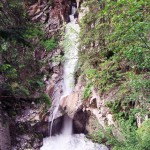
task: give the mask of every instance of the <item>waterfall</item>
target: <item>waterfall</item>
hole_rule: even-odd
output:
[[[64,120],[64,124],[62,132],[62,135],[71,135],[72,133],[72,119],[71,119],[67,116],[65,116]]]
[[[71,93],[74,87],[74,81],[75,83],[74,77],[75,69],[77,64],[78,58],[78,42],[77,42],[79,30],[79,25],[75,23],[76,21],[76,19],[74,17],[75,11],[76,13],[76,9],[73,5],[72,7],[72,13],[73,14],[69,15],[70,19],[70,24],[69,22],[66,26],[65,33],[64,47],[65,51],[65,55],[64,72],[63,77],[64,81],[63,86],[63,94],[60,99],[60,100],[56,106],[53,112],[52,120],[51,121],[50,132],[50,136],[52,135],[52,131],[53,123],[54,120],[59,107],[59,104],[63,98]],[[69,121],[65,118],[64,124]],[[70,120],[70,126],[72,126],[72,122]]]
[[[76,20],[73,15],[75,14],[71,14],[69,17],[71,22],[66,25],[65,36],[64,46],[65,52],[65,56],[64,73],[64,79],[63,96],[69,95],[72,91],[74,87],[74,81],[75,83],[74,75],[78,59],[78,41],[77,43],[79,29],[79,25],[75,23]],[[74,13],[75,13],[75,11],[71,11]]]
[[[80,29],[78,24],[76,24],[76,20],[74,17],[75,11],[76,13],[76,9],[73,5],[72,7],[72,14],[68,17],[70,17],[70,22],[66,25],[65,36],[64,45],[65,53],[64,72],[63,78],[64,78],[63,90],[63,94],[61,98],[59,103],[60,103],[63,98],[64,97],[70,94],[73,90],[75,82],[74,76],[78,60],[78,40],[77,42],[79,30]],[[92,142],[85,137],[85,135],[81,134],[72,135],[72,120],[67,116],[65,116],[64,120],[64,124],[62,132],[62,134],[54,136],[51,136],[43,140],[43,145],[40,150],[108,150],[104,145],[100,145]],[[58,104],[53,113],[53,118],[52,122],[53,124],[53,121],[57,112],[59,105],[59,104]],[[51,133],[52,131],[52,124],[51,125]]]

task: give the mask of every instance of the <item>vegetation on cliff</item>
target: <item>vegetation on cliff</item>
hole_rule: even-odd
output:
[[[45,11],[37,9],[37,8],[44,5],[37,3],[41,1],[32,0],[28,1],[12,0],[1,0],[0,3],[0,123],[3,127],[2,130],[6,128],[7,123],[9,124],[8,139],[10,135],[9,144],[11,141],[11,149],[37,149],[41,143],[40,141],[44,135],[48,133],[48,129],[45,133],[40,130],[44,125],[48,127],[48,121],[44,119],[47,110],[51,105],[51,100],[48,94],[45,93],[45,88],[44,77],[51,76],[48,74],[52,71],[47,67],[49,59],[48,54],[52,52],[57,46],[57,37],[48,35],[44,28],[45,24],[38,21],[33,21],[32,18],[36,16],[30,16],[29,12],[33,11],[34,12],[38,10],[38,13]],[[3,144],[0,148],[4,149],[3,146],[7,146],[7,143],[3,143]],[[29,9],[31,5],[37,6],[32,9]],[[51,2],[46,5],[50,7]],[[4,136],[2,133],[0,136]],[[7,139],[3,138],[7,141]]]
[[[90,9],[85,15],[81,21],[80,46],[80,63],[81,69],[87,80],[87,84],[83,98],[87,98],[90,94],[91,85],[98,89],[101,96],[106,95],[117,88],[116,96],[111,99],[116,99],[105,104],[108,106],[113,114],[114,118],[118,124],[119,128],[121,129],[124,140],[117,142],[110,142],[109,137],[114,138],[108,135],[105,141],[109,145],[114,145],[114,149],[118,150],[121,149],[144,150],[142,149],[148,150],[150,146],[149,143],[148,133],[142,133],[141,130],[146,130],[150,127],[149,120],[147,123],[145,128],[144,124],[140,129],[137,129],[136,115],[143,121],[145,116],[149,117],[150,101],[150,28],[150,4],[149,0],[126,0],[128,1],[121,0],[117,1],[103,0],[99,1],[93,0],[89,0],[82,4]],[[137,133],[141,135],[139,140]],[[96,135],[96,139],[102,137]],[[105,135],[105,131],[103,139]]]
[[[45,62],[44,57],[46,54],[57,46],[57,41],[53,38],[48,39],[46,34],[43,29],[42,24],[34,23],[28,15],[27,10],[28,10],[28,6],[36,2],[32,1],[25,2],[18,1],[1,1],[0,4],[0,53],[1,51],[0,58],[0,63],[1,63],[0,67],[1,83],[0,87],[1,91],[1,97],[4,103],[8,100],[13,98],[18,99],[22,98],[24,99],[31,98],[35,97],[42,100],[50,105],[50,100],[48,100],[46,96],[43,96],[44,89],[43,76],[44,74],[41,69]]]

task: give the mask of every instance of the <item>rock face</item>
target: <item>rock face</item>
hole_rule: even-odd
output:
[[[62,109],[64,109],[65,113],[67,113],[69,117],[73,119],[73,125],[74,133],[86,133],[93,134],[91,133],[102,128],[105,128],[106,125],[110,125],[117,126],[113,119],[113,117],[108,107],[106,107],[104,102],[106,101],[110,101],[110,98],[116,91],[111,92],[108,96],[100,97],[98,91],[95,89],[94,88],[92,89],[90,97],[86,100],[83,99],[84,85],[84,84],[82,81],[82,77],[80,77],[73,92],[69,95],[63,98],[61,105]]]
[[[44,137],[48,136],[48,114],[45,115],[44,113],[45,107],[41,105],[35,104],[33,101],[32,105],[29,103],[20,104],[22,109],[19,111],[17,116],[12,116],[10,124],[10,132],[12,144],[12,149],[15,150],[19,150],[20,148],[25,150],[26,149],[30,149],[39,150],[42,144],[42,137]]]
[[[84,88],[82,84],[80,79],[79,78],[78,82],[75,87],[73,92],[69,95],[68,95],[62,99],[62,103],[60,105],[65,112],[67,113],[70,118],[73,118],[75,114],[83,108],[83,105],[82,96]]]
[[[58,117],[58,118],[54,120],[53,124],[53,128],[51,129],[53,129],[51,135],[57,135],[61,133],[62,131],[63,126],[64,116],[62,116]],[[51,124],[50,123],[50,125],[51,125]]]
[[[67,21],[69,12],[69,9],[68,0],[55,0],[47,2],[48,1],[44,0],[43,1],[35,3],[36,4],[31,5],[28,11],[29,15],[32,19],[32,21],[39,21],[44,24],[45,24],[45,30],[48,36],[49,37],[50,37],[56,33],[58,31],[59,31],[62,26],[62,23],[63,25],[64,21]]]
[[[89,10],[89,8],[88,7],[84,7],[82,3],[81,6],[79,14],[79,21],[82,19]],[[81,0],[76,0],[79,1]],[[83,1],[83,3],[84,3],[84,2]]]
[[[44,1],[39,1],[31,5],[28,10],[28,14],[33,22],[39,22],[43,24],[43,28],[46,34],[46,37],[44,38],[52,38],[56,37],[54,35],[60,36],[58,34],[62,29],[63,25],[68,19],[68,17],[70,9],[68,4],[68,0],[52,0],[48,1],[46,0],[42,0]],[[42,56],[45,58],[44,62],[48,64],[47,65],[43,66],[41,70],[44,74],[50,74],[47,76],[45,76],[44,80],[46,84],[46,93],[51,97],[52,101],[52,106],[50,110],[49,109],[50,115],[50,121],[52,117],[52,114],[56,106],[59,102],[59,100],[62,94],[62,77],[63,71],[61,62],[61,58],[63,54],[63,50],[60,48],[55,48],[57,49],[53,49],[53,51],[49,52],[46,57]],[[44,53],[41,55],[45,55]],[[61,113],[60,111],[59,114]]]
[[[9,127],[9,120],[7,119],[9,119],[6,113],[2,112],[1,107],[0,105],[0,150],[10,150],[11,148],[10,132]]]
[[[83,111],[82,109],[78,111],[77,111],[74,116],[73,119],[73,132],[76,133],[82,133],[87,134],[88,132],[86,127],[89,121],[90,115],[91,115],[90,111],[85,111],[87,110]]]
[[[59,103],[60,99],[62,95],[62,83],[63,79],[62,78],[63,72],[62,65],[60,61],[61,60],[53,61],[52,57],[53,58],[60,58],[62,54],[61,55],[62,51],[61,49],[57,49],[57,50],[52,51],[50,55],[49,62],[49,66],[48,66],[51,71],[51,76],[50,78],[45,80],[46,86],[46,93],[50,96],[52,101],[52,105],[50,109],[49,110],[50,114],[49,119],[49,121],[52,121],[54,109],[56,108]],[[57,118],[63,115],[63,111],[60,109],[59,108],[57,115],[56,113],[55,118]]]
[[[88,123],[86,125],[86,130],[87,130],[89,135],[92,134],[94,134],[92,133],[100,130],[103,128],[99,123],[98,120],[95,115],[91,114],[89,118]]]
[[[45,80],[46,86],[46,93],[53,99],[51,100],[55,99],[55,95],[57,94],[54,93],[57,93],[58,98],[62,92],[62,85],[61,80],[62,82],[62,76],[63,72],[62,65],[59,58],[61,58],[62,54],[62,49],[56,49],[49,53],[48,57],[47,55],[48,61],[48,66],[47,68],[43,68],[43,70],[50,70],[51,74],[51,77],[50,78],[46,78]],[[52,60],[55,59],[57,60]]]
[[[69,116],[69,117],[73,118],[78,108],[79,94],[76,92],[75,92],[71,93],[71,94],[67,96],[62,99],[62,104],[61,105],[62,107]]]

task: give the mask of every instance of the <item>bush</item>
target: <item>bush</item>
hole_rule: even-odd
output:
[[[50,107],[52,102],[51,101],[50,97],[46,94],[42,94],[40,98],[40,100],[43,104],[43,102],[49,106],[47,107]]]
[[[150,134],[149,136],[150,130],[150,119],[147,120],[143,122],[141,127],[137,130],[137,136],[141,149],[145,150],[149,150],[150,148]]]
[[[47,51],[50,51],[54,49],[55,47],[56,49],[57,43],[58,42],[54,39],[50,39],[42,42],[45,47]]]
[[[89,97],[91,93],[92,84],[89,84],[85,87],[83,97],[85,99],[89,98]]]

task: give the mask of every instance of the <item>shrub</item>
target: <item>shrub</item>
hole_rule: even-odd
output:
[[[150,134],[149,136],[150,130],[150,119],[147,120],[143,122],[141,127],[139,128],[138,128],[137,132],[137,136],[141,149],[145,150],[149,150],[150,146]]]
[[[51,105],[51,101],[50,97],[46,94],[42,94],[40,98],[40,100],[43,104],[43,102],[48,105],[49,108]]]

